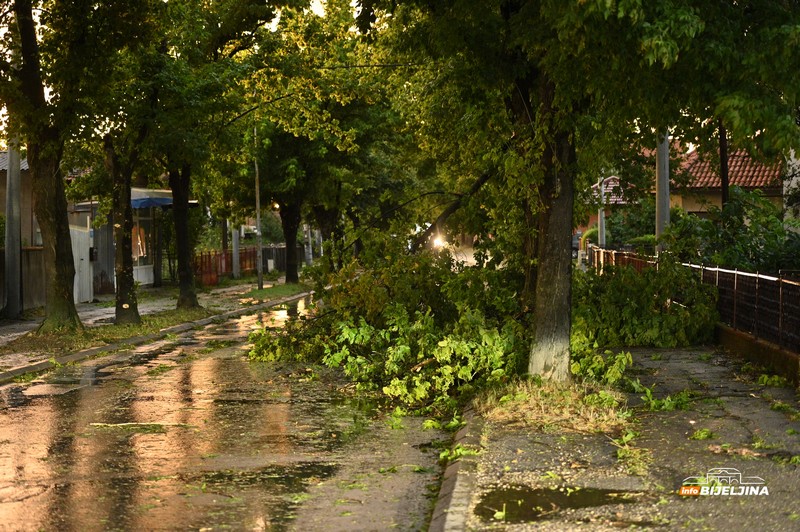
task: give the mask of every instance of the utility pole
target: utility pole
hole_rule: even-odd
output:
[[[241,227],[231,224],[232,242],[232,275],[235,280],[241,277],[240,257],[240,233]]]
[[[258,156],[257,149],[254,157],[255,173],[255,190],[256,212],[256,232],[257,254],[257,265],[258,287],[259,291],[263,289],[263,275],[262,256],[263,252],[262,247],[261,220],[260,191],[259,169],[257,157]],[[254,139],[256,139],[256,149],[258,145],[257,138],[257,127],[254,125]]]
[[[599,182],[600,205],[598,212],[598,245],[601,249],[606,247],[606,235],[605,212],[605,203],[604,184],[605,180],[602,176]]]
[[[5,240],[5,283],[6,303],[2,313],[5,318],[12,319],[20,319],[22,312],[22,282],[21,259],[21,210],[20,206],[21,188],[19,139],[15,137],[9,141],[7,158],[6,211]]]
[[[669,133],[665,131],[663,135],[659,134],[656,155],[656,239],[658,242],[664,233],[670,222],[669,163]],[[657,254],[663,251],[663,244],[658,243],[656,249]]]

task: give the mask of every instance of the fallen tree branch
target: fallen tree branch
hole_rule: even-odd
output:
[[[415,238],[410,247],[410,253],[416,253],[422,247],[426,245],[435,233],[446,223],[447,219],[461,207],[465,199],[468,199],[478,192],[485,183],[490,179],[492,174],[487,172],[483,174],[475,181],[467,192],[463,194],[459,194],[456,200],[449,204],[429,227]]]

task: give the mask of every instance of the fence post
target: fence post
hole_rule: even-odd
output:
[[[779,346],[783,347],[783,319],[784,315],[783,302],[783,288],[784,284],[782,274],[779,274],[779,338]]]
[[[759,285],[760,277],[758,271],[756,271],[755,301],[754,318],[754,322],[753,326],[754,330],[752,334],[758,338],[760,320],[758,312],[759,306]]]
[[[733,300],[734,298],[733,305],[733,329],[737,328],[737,309],[738,277],[738,268],[735,268],[734,273],[734,281]]]

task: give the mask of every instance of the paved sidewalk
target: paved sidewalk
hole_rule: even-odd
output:
[[[546,433],[511,427],[469,416],[467,426],[456,436],[456,444],[479,451],[478,456],[465,456],[447,468],[430,530],[615,530],[622,528],[709,530],[800,530],[800,506],[796,503],[800,485],[800,406],[796,389],[758,384],[758,375],[748,375],[741,361],[708,349],[634,351],[635,369],[642,383],[654,390],[655,398],[691,396],[684,409],[653,412],[644,406],[639,394],[630,394],[629,403],[634,409],[636,435],[629,444],[645,462],[646,473],[632,474],[618,455],[619,447],[608,434]],[[713,477],[715,467],[727,471],[717,495],[682,496],[677,493],[686,477]]]
[[[260,309],[309,295],[305,293],[263,303],[247,302],[240,297],[252,290],[254,286],[250,284],[243,284],[198,292],[198,302],[204,307],[215,312],[214,316],[194,322],[180,324],[149,335],[126,339],[124,343],[131,345],[138,345],[198,326],[204,325],[216,319],[233,317],[248,313],[256,312]],[[0,356],[0,383],[27,372],[42,371],[52,367],[51,356],[45,353],[7,353]],[[112,296],[108,296],[97,302],[76,305],[79,315],[84,326],[95,327],[113,322],[115,312]],[[7,320],[0,320],[0,345],[5,345],[17,338],[35,329],[41,322],[41,318],[15,321]],[[178,297],[166,294],[154,297],[148,293],[139,304],[140,315],[151,314],[175,308]],[[115,344],[96,347],[60,357],[56,361],[61,364],[72,362],[112,350],[119,347]]]

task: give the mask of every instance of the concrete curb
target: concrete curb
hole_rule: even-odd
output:
[[[122,345],[136,346],[163,339],[168,335],[180,333],[196,328],[205,326],[219,320],[225,321],[229,319],[253,313],[276,306],[298,300],[307,297],[314,292],[309,291],[279,299],[226,312],[191,322],[179,324],[162,330],[157,333],[129,338],[116,343],[87,349],[52,359],[10,369],[0,373],[0,384],[4,384],[12,380],[16,377],[28,373],[46,371],[60,365],[83,360],[95,356],[120,349]]]
[[[479,460],[479,456],[463,456],[448,465],[444,471],[439,493],[429,527],[429,532],[453,532],[466,530],[472,496],[475,486]],[[454,438],[453,447],[460,446],[481,449],[481,437],[483,430],[483,421],[471,409],[464,412],[465,426],[457,432]]]

